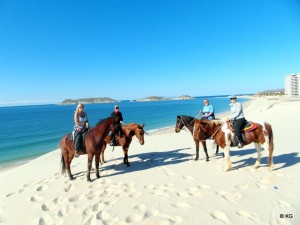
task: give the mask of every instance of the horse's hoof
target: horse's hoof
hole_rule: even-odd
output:
[[[74,179],[73,175],[71,178],[70,176],[70,180],[74,180]]]
[[[210,159],[206,159],[207,163],[209,160]]]
[[[92,181],[89,177],[87,180],[88,182],[92,182]]]
[[[260,163],[261,162],[257,162],[256,160],[256,163],[252,166],[256,169],[259,167]]]
[[[97,177],[98,180],[100,177],[100,175],[95,176]]]
[[[228,166],[225,168],[225,172],[227,172],[231,170],[231,168],[232,167]]]
[[[273,162],[270,166],[269,164],[269,171],[273,171],[274,167],[274,163]]]

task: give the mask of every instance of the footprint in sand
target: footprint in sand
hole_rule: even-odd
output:
[[[42,203],[41,207],[43,211],[52,211],[52,209],[57,205],[55,204],[52,202],[53,203],[47,202],[43,204]]]
[[[47,185],[42,185],[38,187],[37,187],[36,191],[40,191],[38,192],[46,190],[48,187]]]
[[[231,223],[230,222],[226,214],[221,211],[216,210],[216,212],[215,210],[212,214],[211,212],[212,217],[223,222],[227,224]]]
[[[53,218],[51,216],[47,215],[43,215],[43,216],[39,218],[38,225],[45,225],[54,224]]]
[[[292,207],[291,204],[287,202],[282,200],[277,200],[279,201],[273,201],[273,204],[279,208],[282,209],[290,209]]]
[[[192,208],[190,205],[184,202],[178,202],[171,205],[174,206],[176,208]]]
[[[69,197],[69,202],[73,202],[71,203],[76,202],[77,202],[82,199],[83,199],[84,196],[82,195],[76,195],[74,196],[70,198]]]
[[[43,200],[43,195],[41,194],[37,194],[37,195],[30,197],[30,201],[33,202],[39,202]]]
[[[64,188],[64,191],[67,192],[71,191],[75,189],[75,185],[73,184],[69,184],[68,186]]]
[[[244,183],[234,186],[237,187],[235,188],[240,190],[241,189],[246,189],[251,185],[248,183]]]
[[[183,179],[191,181],[195,181],[195,178],[191,176],[187,175],[186,175],[182,177]]]
[[[246,218],[252,221],[256,224],[261,224],[261,220],[260,222],[259,220],[255,215],[250,212],[242,210],[235,212],[238,213],[236,214],[244,218]]]
[[[71,213],[72,213],[75,207],[72,205],[63,205],[58,211],[58,216],[61,217],[65,217]]]

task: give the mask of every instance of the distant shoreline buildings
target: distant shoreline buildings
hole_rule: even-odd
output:
[[[300,74],[290,74],[285,76],[285,95],[289,97],[296,97],[300,96],[300,90],[299,86],[300,82]]]

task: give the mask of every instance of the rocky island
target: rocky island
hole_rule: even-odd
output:
[[[192,97],[187,95],[183,95],[181,96],[170,98],[156,96],[152,96],[140,99],[134,100],[139,102],[150,101],[159,101],[174,100],[190,100],[195,98]]]
[[[85,104],[93,104],[104,103],[108,103],[119,102],[116,100],[112,99],[108,97],[101,97],[99,98],[88,98],[74,99],[76,100],[70,99],[65,99],[65,100],[61,102],[61,105],[78,104],[80,103]]]

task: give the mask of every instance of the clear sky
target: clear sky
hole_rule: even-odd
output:
[[[176,96],[185,94],[195,96],[246,93],[252,93],[271,89],[284,88],[284,76],[293,73],[300,73],[300,0],[91,0],[87,1],[75,0],[0,0],[0,105],[5,102],[38,101],[60,101],[67,98],[73,99],[87,97],[110,97],[118,100],[143,98],[154,95],[159,96]]]

